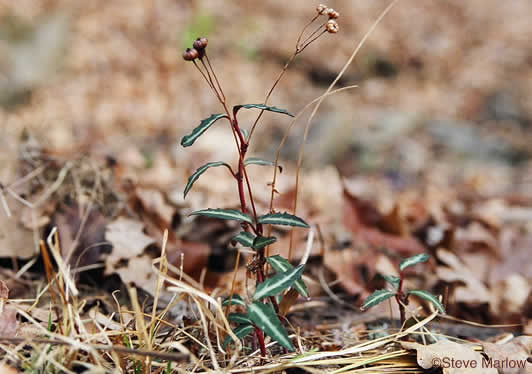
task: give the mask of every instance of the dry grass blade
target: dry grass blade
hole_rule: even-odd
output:
[[[183,293],[200,299],[214,307],[218,315],[221,320],[226,331],[231,337],[236,344],[237,347],[230,360],[230,365],[234,364],[237,358],[239,353],[242,349],[242,344],[233,332],[222,308],[221,304],[212,297],[204,292],[187,284],[181,280],[172,278],[165,274],[161,274],[155,266],[161,260],[159,259],[154,261],[152,269],[167,282],[173,285],[166,290],[179,294]],[[218,325],[216,319],[213,318],[212,323],[216,326]],[[199,308],[204,307],[198,302]]]
[[[293,213],[295,216],[297,213],[297,206],[299,186],[300,172],[303,160],[304,151],[312,121],[326,96],[331,93],[334,87],[346,71],[351,64],[361,48],[380,22],[399,0],[393,0],[383,11],[364,36],[360,41],[347,61],[341,70],[322,96],[318,100],[307,121],[303,137],[302,144],[299,151],[297,164],[296,179]],[[289,255],[288,257],[290,261],[293,244],[293,229],[290,235]]]

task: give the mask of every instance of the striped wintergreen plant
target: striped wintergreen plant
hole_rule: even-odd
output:
[[[370,308],[384,301],[394,297],[399,307],[400,312],[401,324],[404,324],[405,320],[405,306],[408,305],[408,298],[411,296],[415,296],[426,300],[433,304],[440,313],[445,313],[444,307],[438,298],[433,294],[424,290],[411,290],[405,291],[403,287],[405,272],[407,268],[427,261],[431,257],[427,254],[423,253],[408,258],[402,261],[399,266],[400,276],[388,275],[383,275],[383,278],[392,286],[392,290],[386,289],[375,290],[365,301],[361,308],[363,310]]]
[[[295,300],[296,292],[308,298],[308,291],[302,279],[303,265],[295,267],[287,260],[278,255],[266,258],[265,249],[277,240],[275,236],[264,235],[265,225],[279,225],[303,228],[310,227],[303,219],[287,212],[276,212],[272,210],[263,214],[258,214],[254,201],[251,183],[247,171],[248,166],[274,167],[278,163],[255,157],[247,157],[247,152],[257,124],[264,112],[294,117],[288,110],[267,104],[270,96],[293,59],[313,42],[326,33],[335,34],[338,30],[338,12],[321,5],[316,9],[317,13],[303,29],[297,40],[295,52],[278,77],[269,91],[263,103],[234,105],[230,110],[222,87],[207,53],[208,40],[204,37],[197,38],[193,43],[192,48],[187,48],[183,55],[184,60],[192,62],[198,70],[223,108],[223,112],[212,114],[203,120],[187,135],[182,138],[181,143],[182,147],[190,147],[212,127],[227,123],[233,135],[238,155],[238,161],[235,167],[223,161],[212,161],[198,167],[189,178],[184,189],[184,198],[189,193],[197,180],[212,168],[224,166],[235,180],[240,203],[240,209],[227,209],[211,208],[194,211],[190,215],[210,217],[214,219],[231,220],[239,222],[243,230],[233,238],[233,242],[251,249],[254,257],[247,269],[256,277],[256,290],[249,303],[231,291],[230,297],[224,302],[228,312],[232,305],[247,309],[245,313],[228,313],[229,321],[236,324],[234,332],[239,339],[254,333],[260,345],[262,356],[266,355],[264,332],[287,350],[293,351],[294,347],[281,320],[280,310],[286,310]],[[249,131],[239,125],[238,114],[243,109],[260,111]],[[309,26],[323,16],[330,18],[320,28],[311,33]],[[269,277],[264,270],[267,263],[276,273]],[[228,338],[224,344],[228,345],[232,339]],[[290,292],[289,297],[282,297]],[[278,166],[281,173],[282,168]]]
[[[296,267],[291,266],[288,270],[279,272],[274,276],[263,281],[257,286],[250,303],[245,303],[240,295],[236,294],[225,299],[222,304],[224,306],[236,305],[245,306],[247,313],[229,313],[228,320],[237,324],[233,331],[238,338],[243,338],[252,333],[256,333],[261,345],[264,343],[264,338],[263,333],[265,333],[277,342],[288,351],[295,351],[294,346],[288,335],[288,334],[279,317],[277,304],[270,302],[263,303],[262,299],[275,300],[275,296],[283,295],[283,292],[294,286],[295,282],[302,282],[301,278],[304,266],[303,264]],[[224,348],[233,341],[231,337],[227,336],[223,344]]]

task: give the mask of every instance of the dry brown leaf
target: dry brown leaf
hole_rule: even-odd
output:
[[[340,251],[328,251],[324,257],[324,263],[326,267],[334,272],[341,286],[351,295],[360,295],[362,299],[370,295],[365,286],[366,283],[363,278],[362,273],[365,269],[370,271],[370,276],[373,276],[375,271],[375,263],[376,257],[371,253],[361,254],[352,249],[347,249]]]
[[[152,295],[155,295],[156,285],[157,287],[156,275],[152,269],[152,258],[147,255],[141,255],[143,256],[133,257],[127,260],[127,265],[115,267],[112,273],[118,274],[123,282],[127,284],[131,283],[143,289]]]
[[[396,202],[392,210],[387,214],[383,216],[382,222],[387,231],[396,235],[405,236],[409,234],[408,228],[404,219],[402,210],[400,202]]]
[[[6,365],[1,364],[0,367],[0,374],[17,374],[20,372],[14,368],[10,367]]]
[[[455,231],[455,244],[460,250],[462,252],[474,250],[482,250],[486,248],[491,252],[499,257],[499,245],[494,233],[489,230],[484,226],[477,222],[473,222],[465,227],[458,227]]]
[[[130,258],[136,256],[141,255],[147,246],[154,243],[154,239],[143,233],[144,224],[138,221],[126,218],[119,218],[106,226],[105,239],[113,245],[112,253],[108,257],[109,261],[125,258]]]
[[[528,335],[532,335],[532,319],[529,319],[527,323],[526,324],[523,329],[523,333],[527,334]]]
[[[508,209],[507,203],[502,199],[490,199],[490,200],[481,202],[475,205],[472,212],[474,216],[479,219],[488,224],[494,227],[498,227],[502,225],[502,221],[501,217],[504,212]]]
[[[463,264],[457,256],[451,252],[440,248],[437,252],[437,257],[448,266],[438,266],[436,271],[439,278],[447,282],[457,282],[464,283],[457,286],[454,295],[454,299],[458,302],[462,302],[470,304],[477,304],[488,303],[492,300],[490,294],[484,283],[480,281],[470,269],[470,268]]]
[[[31,257],[35,254],[35,246],[31,230],[25,229],[20,221],[21,210],[11,212],[12,216],[8,218],[3,211],[0,214],[0,258],[15,258],[27,259]]]
[[[505,279],[512,274],[518,273],[528,279],[532,279],[532,256],[529,254],[532,253],[532,234],[528,233],[523,233],[523,229],[511,227],[504,227],[500,235],[502,262],[493,267],[489,275],[489,283],[494,284],[499,281]]]
[[[127,323],[122,324],[117,322],[105,315],[100,312],[97,307],[89,309],[89,316],[91,320],[98,324],[105,330],[118,331],[123,331],[124,327]]]
[[[18,322],[16,318],[17,313],[16,310],[8,305],[1,309],[0,310],[0,335],[7,337],[13,337],[16,335]]]
[[[95,264],[101,261],[102,252],[106,249],[105,238],[105,231],[107,220],[99,209],[92,209],[88,213],[84,212],[77,205],[71,206],[61,205],[53,216],[53,224],[57,227],[61,242],[61,251],[64,258],[68,258],[74,268]]]
[[[493,300],[490,306],[494,315],[519,314],[521,313],[527,301],[529,294],[532,290],[532,286],[530,282],[522,276],[518,274],[511,274],[509,277],[495,285],[493,289]]]
[[[135,189],[135,193],[142,205],[144,210],[152,214],[159,222],[163,229],[169,228],[176,210],[176,209],[167,203],[162,192],[155,189],[143,188],[139,187]]]
[[[11,337],[15,336],[18,323],[16,316],[16,310],[10,306],[5,304],[8,299],[9,289],[6,283],[2,280],[0,280],[0,335],[2,336]]]
[[[375,248],[387,248],[403,255],[411,255],[424,252],[425,248],[420,244],[418,240],[411,236],[400,236],[384,232],[380,227],[383,226],[383,218],[376,208],[369,203],[357,198],[344,189],[344,224],[355,236],[360,242],[365,243]]]
[[[208,244],[200,242],[179,240],[180,239],[176,239],[171,242],[168,242],[166,248],[166,254],[169,263],[180,269],[182,264],[183,271],[189,275],[197,279],[203,269],[207,266],[208,258],[211,253],[211,248]]]
[[[0,281],[0,299],[2,299],[7,300],[8,298],[9,293],[9,289],[5,281],[1,280]]]
[[[293,305],[294,305],[299,295],[298,291],[296,289],[292,288],[283,296],[283,297],[280,304],[279,305],[279,311],[280,315],[285,316]]]
[[[388,256],[382,254],[378,254],[377,256],[377,260],[375,265],[375,269],[377,273],[384,275],[390,275],[399,276],[399,274],[396,267],[389,258]]]
[[[42,228],[50,222],[50,215],[55,209],[55,204],[50,203],[43,206],[44,207],[35,208],[31,208],[27,206],[22,206],[20,217],[20,221],[24,228],[28,230],[36,230]]]
[[[48,323],[51,319],[52,322],[56,322],[58,320],[56,312],[52,309],[49,309],[36,307],[32,309],[31,314],[32,318],[40,322]]]
[[[106,240],[110,242],[113,246],[112,252],[106,258],[105,262],[106,266],[105,270],[106,274],[110,274],[115,273],[119,274],[123,282],[132,282],[148,291],[154,291],[156,282],[152,280],[153,273],[151,267],[152,259],[148,256],[143,254],[146,247],[154,243],[154,240],[143,233],[143,229],[144,225],[140,222],[134,220],[123,218],[119,218],[107,226],[106,233]]]
[[[532,373],[532,363],[526,360],[531,357],[532,347],[532,336],[519,336],[504,344],[482,343],[484,349],[484,353],[492,360],[491,363],[499,367],[498,372],[501,374],[521,374]]]
[[[472,373],[493,374],[498,374],[497,369],[487,367],[483,365],[484,359],[480,352],[475,351],[471,345],[460,344],[446,340],[441,340],[434,344],[426,345],[410,342],[402,342],[400,343],[403,348],[417,351],[417,364],[424,369],[429,369],[435,367],[441,367],[444,374],[468,374]]]
[[[37,337],[42,337],[43,330],[37,325],[31,322],[23,322],[18,325],[16,333],[16,336],[22,338],[31,339]],[[42,325],[45,329],[47,326],[47,321],[46,323],[42,323]]]
[[[178,239],[175,233],[171,228],[172,222],[177,212],[176,207],[172,204],[164,193],[154,188],[148,188],[136,187],[130,199],[132,209],[141,217],[144,227],[143,232],[146,236],[150,237],[158,248],[162,248],[164,239],[164,233],[166,229],[168,233],[166,245],[166,253],[169,263],[174,265],[180,268],[181,262],[181,254],[184,254],[183,270],[188,274],[192,276],[199,276],[200,272],[207,264],[208,257],[211,252],[209,245],[199,241],[186,241]],[[201,236],[199,240],[204,241],[206,236]]]

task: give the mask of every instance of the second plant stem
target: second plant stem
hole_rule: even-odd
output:
[[[405,306],[407,303],[407,299],[404,294],[403,291],[404,272],[400,272],[400,280],[398,288],[397,293],[395,296],[400,312],[400,317],[401,325],[404,325],[405,321]]]

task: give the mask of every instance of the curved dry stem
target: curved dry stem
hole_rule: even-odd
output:
[[[197,305],[197,309],[200,315],[200,319],[203,327],[205,339],[211,359],[211,362],[215,370],[220,370],[220,366],[216,357],[216,353],[213,348],[212,344],[209,337],[209,333],[207,320],[203,311],[203,306],[196,297],[192,296],[192,298]]]
[[[288,127],[277,149],[274,168],[274,172],[271,185],[271,193],[269,210],[273,213],[273,203],[276,190],[275,187],[279,167],[279,163],[280,153],[289,135],[292,128],[301,115],[313,104],[322,98],[323,95],[314,99],[303,107],[294,117]],[[334,90],[324,95],[328,96],[350,89],[358,87],[358,85],[351,85]],[[269,226],[267,236],[271,235],[271,226]]]
[[[317,14],[305,25],[300,33],[296,42],[296,51],[299,46],[301,41],[301,39],[307,28],[315,21],[320,17],[320,14]]]
[[[233,276],[231,284],[231,289],[229,298],[229,302],[226,309],[225,314],[226,319],[228,317],[231,306],[232,299],[234,294],[236,279],[237,271],[239,266],[240,258],[241,254],[239,250],[237,250],[237,256],[233,273]]]
[[[217,94],[217,92],[212,82],[212,80],[208,74],[208,70],[206,70],[207,73],[204,72],[199,66],[194,59],[193,61],[192,61],[197,70],[199,71],[209,86],[213,91],[213,92],[219,100],[218,92]],[[205,66],[203,62],[202,62],[204,66]]]
[[[214,78],[216,82],[217,87],[221,95],[223,102],[226,102],[226,98],[222,88],[219,82],[216,74],[213,67],[212,66],[209,58],[208,57],[207,53],[205,51],[205,57],[207,61],[209,67],[213,74]]]
[[[297,47],[295,52],[294,53],[286,63],[281,71],[277,77],[274,83],[267,94],[265,99],[264,101],[264,105],[267,105],[267,103],[271,95],[278,84],[287,70],[289,66],[293,61],[297,55],[299,53]],[[248,143],[249,143],[251,139],[257,125],[265,110],[261,110],[259,114],[253,124],[250,130],[250,132],[248,138]]]
[[[315,16],[304,26],[297,39],[294,53],[286,63],[274,82],[274,83],[267,94],[264,101],[264,105],[266,105],[271,95],[290,65],[298,54],[302,52],[310,43],[305,43],[309,38],[306,39],[304,43],[305,44],[303,48],[300,47],[301,39],[307,28],[318,19],[320,15],[319,14]],[[261,110],[259,114],[253,124],[250,131],[248,138],[248,144],[252,136],[257,125],[265,110]],[[315,40],[314,38],[311,42]]]
[[[297,49],[297,53],[301,53],[305,48],[322,35],[328,31],[325,28],[327,22],[320,24],[301,44],[299,44]],[[319,31],[322,30],[321,34]]]
[[[314,117],[321,105],[327,94],[329,94],[351,64],[361,48],[380,22],[399,0],[393,0],[383,11],[364,36],[355,48],[348,60],[344,65],[341,71],[337,75],[333,82],[329,86],[323,95],[320,97],[307,121],[307,124],[305,128],[302,144],[299,151],[296,175],[296,182],[294,204],[293,214],[296,215],[297,210],[297,206],[299,186],[299,179],[305,145],[307,140],[312,121]],[[293,228],[291,232],[289,250],[289,254],[291,254],[293,243]]]
[[[226,330],[236,344],[236,348],[229,362],[232,364],[236,361],[239,353],[242,349],[242,343],[236,336],[232,330],[228,320],[225,317],[221,304],[212,297],[204,292],[197,289],[190,285],[189,285],[182,281],[170,277],[166,274],[159,273],[159,268],[155,265],[160,262],[160,258],[154,260],[152,263],[152,270],[159,276],[165,279],[166,283],[167,282],[173,285],[166,288],[170,292],[183,293],[200,298],[209,303],[214,307],[219,315]]]

